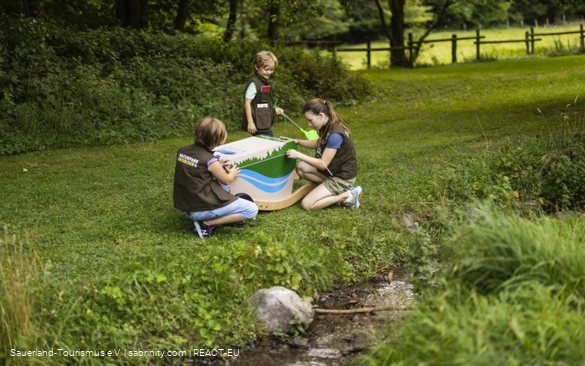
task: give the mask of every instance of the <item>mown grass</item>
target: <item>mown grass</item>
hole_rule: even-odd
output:
[[[25,248],[20,255],[32,262],[34,252],[38,256],[45,282],[28,314],[35,326],[37,337],[22,338],[19,342],[3,341],[12,348],[31,349],[37,347],[157,349],[185,349],[203,346],[240,346],[260,332],[251,314],[239,305],[258,288],[285,285],[306,296],[340,281],[362,280],[381,268],[404,260],[412,236],[403,216],[409,214],[426,227],[442,203],[437,198],[434,176],[449,166],[515,138],[557,128],[559,116],[581,91],[585,68],[582,57],[575,56],[555,59],[536,58],[477,64],[466,64],[414,70],[372,70],[363,75],[379,85],[376,101],[337,109],[353,130],[360,170],[357,182],[366,190],[362,206],[357,212],[335,207],[318,212],[305,212],[297,205],[285,210],[262,214],[243,229],[223,228],[214,237],[201,241],[192,232],[192,226],[172,206],[173,158],[178,147],[191,142],[190,136],[148,144],[132,144],[114,147],[48,151],[0,158],[2,200],[0,204],[0,223],[7,225],[6,234]],[[156,359],[82,358],[68,359],[88,363],[157,363]],[[292,125],[279,121],[273,130],[279,135],[298,136],[298,131]],[[247,137],[241,132],[230,133],[230,141]],[[39,362],[59,364],[59,359],[39,358]],[[3,352],[0,357],[16,363],[24,360],[11,358]],[[573,107],[583,112],[580,102]],[[7,291],[10,283],[1,282]]]
[[[580,43],[578,34],[536,36],[542,40],[535,42],[535,54],[542,55],[552,55],[569,54],[579,52]],[[450,64],[452,60],[452,46],[450,41],[425,44],[421,50],[419,57],[416,61],[417,65],[433,65]],[[514,43],[486,44],[480,47],[481,58],[485,60],[503,59],[526,56],[526,46],[524,42]],[[481,35],[486,37],[482,41],[517,40],[525,40],[525,31],[531,31],[529,26],[522,28],[518,27],[485,29],[480,30]],[[457,42],[457,59],[458,63],[476,61],[476,51],[475,40],[461,40]],[[338,52],[339,57],[354,70],[364,69],[367,65],[366,52]],[[437,31],[428,36],[427,40],[451,38],[454,33],[460,38],[476,36],[476,30],[453,30],[451,31]],[[389,51],[376,51],[371,54],[371,67],[387,68],[389,64]],[[571,25],[543,27],[535,28],[535,33],[550,33],[579,31],[579,24]],[[372,48],[388,48],[388,41],[381,40],[370,43]],[[366,44],[357,44],[359,45],[341,46],[345,48],[366,49]],[[413,33],[416,40],[417,34]]]

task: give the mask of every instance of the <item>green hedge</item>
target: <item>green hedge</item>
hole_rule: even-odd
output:
[[[246,79],[253,71],[252,61],[255,53],[262,49],[271,49],[281,61],[272,79],[275,98],[279,98],[279,105],[294,115],[308,98],[318,97],[331,100],[339,104],[352,104],[371,93],[371,85],[358,75],[351,74],[337,58],[297,48],[274,47],[258,42],[223,43],[218,39],[182,34],[175,35],[153,32],[140,32],[117,28],[80,31],[63,27],[43,20],[0,17],[0,156],[44,149],[117,144],[191,135],[195,123],[204,116],[211,115],[224,121],[230,130],[237,129],[242,115],[242,98]]]

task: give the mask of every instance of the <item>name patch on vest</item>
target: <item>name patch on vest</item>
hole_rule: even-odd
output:
[[[257,104],[257,108],[268,108],[268,104],[266,103],[259,103],[261,104]]]
[[[198,159],[193,158],[184,154],[180,153],[177,159],[180,162],[193,167],[198,164]]]

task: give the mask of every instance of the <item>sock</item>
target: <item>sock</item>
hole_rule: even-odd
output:
[[[354,195],[352,190],[349,190],[348,192],[348,196],[344,202],[347,203],[349,203],[353,201],[353,197]]]

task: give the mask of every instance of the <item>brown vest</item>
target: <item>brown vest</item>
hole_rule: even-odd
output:
[[[321,139],[320,145],[314,157],[320,158],[326,146],[330,134],[335,133],[339,133],[344,136],[344,140],[328,167],[329,171],[325,169],[322,170],[318,169],[319,172],[327,177],[332,175],[344,179],[351,179],[356,177],[358,171],[355,147],[351,138],[342,126],[336,126],[331,129],[328,135]]]
[[[260,77],[255,72],[248,81],[246,87],[252,82],[255,84],[257,92],[255,98],[252,100],[251,105],[252,117],[258,133],[270,131],[272,127],[275,116],[271,96],[271,92],[269,91],[262,92],[262,87],[270,87],[267,80]],[[243,119],[241,125],[242,131],[247,131],[248,121],[244,111]]]
[[[203,211],[212,210],[216,208],[222,207],[236,200],[236,197],[223,189],[207,168],[207,162],[215,156],[205,147],[199,144],[192,144],[180,148],[177,153],[174,180],[174,207],[184,212]]]

